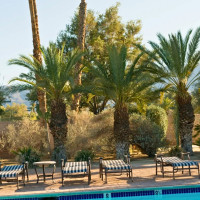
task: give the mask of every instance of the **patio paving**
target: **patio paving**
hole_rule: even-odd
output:
[[[155,173],[155,164],[152,159],[147,158],[143,159],[138,159],[131,162],[131,164],[133,167],[133,182],[131,182],[125,174],[120,175],[108,174],[108,182],[106,185],[99,177],[98,163],[92,163],[92,178],[91,183],[88,187],[87,182],[87,177],[81,178],[65,179],[65,184],[62,188],[61,179],[61,175],[60,168],[57,167],[56,172],[54,178],[54,182],[52,182],[51,178],[47,178],[45,183],[41,180],[37,185],[36,181],[36,177],[34,169],[29,169],[29,177],[30,181],[26,184],[25,188],[21,183],[18,191],[15,183],[10,183],[4,182],[0,187],[0,196],[17,195],[39,194],[52,193],[67,193],[83,191],[108,190],[122,189],[131,188],[142,188],[155,187],[170,186],[191,185],[200,184],[200,180],[197,174],[197,170],[192,170],[192,176],[189,176],[189,174],[186,170],[182,176],[181,172],[176,173],[176,180],[173,180],[171,173],[167,175],[163,179],[160,173],[156,178]],[[46,168],[47,172],[53,170],[50,168]],[[194,160],[200,161],[198,158]]]

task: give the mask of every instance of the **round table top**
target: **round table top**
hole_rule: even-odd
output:
[[[40,161],[38,162],[34,162],[33,165],[45,165],[56,164],[56,162],[54,161]]]

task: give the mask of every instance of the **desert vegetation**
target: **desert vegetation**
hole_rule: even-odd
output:
[[[40,42],[36,4],[35,0],[29,0],[34,48],[32,57],[23,55],[9,60],[9,65],[15,64],[27,69],[28,73],[23,73],[9,81],[17,84],[9,88],[11,92],[28,90],[27,98],[33,105],[28,111],[26,105],[5,105],[6,99],[5,89],[0,88],[0,111],[1,121],[12,121],[1,133],[0,147],[22,160],[28,159],[32,162],[43,157],[56,160],[59,164],[61,158],[68,159],[74,158],[77,160],[93,158],[103,155],[119,158],[123,158],[123,154],[129,154],[130,148],[134,145],[143,153],[151,157],[161,148],[171,149],[177,153],[181,147],[183,151],[192,152],[192,140],[194,135],[196,144],[199,144],[199,125],[195,129],[197,134],[193,134],[195,114],[199,112],[199,74],[198,68],[200,57],[199,43],[200,39],[200,27],[193,31],[191,29],[184,37],[180,31],[165,37],[158,33],[158,43],[150,41],[150,49],[146,48],[142,41],[140,20],[130,21],[124,24],[118,13],[119,3],[109,8],[102,14],[96,14],[93,10],[86,10],[86,1],[82,0],[80,6],[79,11],[75,13],[70,23],[66,25],[66,29],[61,31],[56,40],[50,43],[48,47],[43,47]],[[167,140],[168,118],[168,113],[173,113],[174,129],[176,141],[175,147]],[[194,85],[192,93],[189,88]]]

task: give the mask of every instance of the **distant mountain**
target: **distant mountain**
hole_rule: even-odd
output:
[[[31,105],[30,103],[26,98],[26,93],[27,95],[28,91],[23,91],[21,92],[17,92],[9,95],[8,102],[3,105],[5,106],[7,104],[11,105],[13,103],[21,104],[25,104],[28,108],[28,110]]]

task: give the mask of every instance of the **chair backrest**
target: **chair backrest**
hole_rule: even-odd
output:
[[[102,164],[107,165],[125,165],[126,163],[122,160],[102,160]]]
[[[65,163],[65,167],[69,167],[78,166],[87,166],[87,161],[82,161],[78,162],[67,162]]]
[[[0,170],[3,171],[11,171],[16,170],[14,171],[19,170],[23,170],[24,166],[25,165],[7,165],[9,166],[5,166]]]

